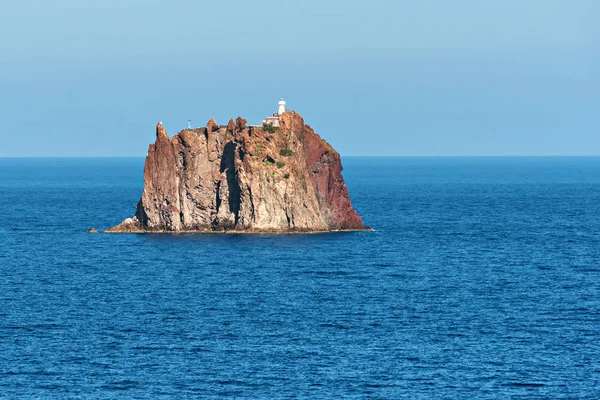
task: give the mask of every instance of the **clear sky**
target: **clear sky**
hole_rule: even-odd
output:
[[[277,0],[177,0],[30,1],[4,1],[0,6],[0,114],[2,118],[0,156],[143,156],[154,139],[155,123],[162,120],[170,136],[187,126],[188,116],[194,125],[203,126],[213,116],[220,124],[241,114],[253,124],[275,111],[280,96],[343,155],[600,155],[600,0]]]

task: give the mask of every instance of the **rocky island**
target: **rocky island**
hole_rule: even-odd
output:
[[[184,129],[170,139],[160,122],[156,129],[156,143],[150,144],[144,167],[144,188],[134,216],[105,232],[236,232],[259,233],[301,233],[346,230],[368,230],[352,206],[341,171],[342,167],[339,154],[309,126],[305,124],[301,115],[295,112],[282,110],[280,103],[280,110],[260,126],[248,126],[246,120],[240,117],[220,127],[213,118],[205,127]]]

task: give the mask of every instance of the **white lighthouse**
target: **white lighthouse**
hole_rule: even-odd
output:
[[[280,124],[279,117],[285,113],[285,108],[286,104],[285,100],[282,97],[281,99],[278,103],[278,111],[271,116],[266,117],[266,119],[262,121],[263,126],[264,125],[270,125],[274,127],[279,127],[279,122]]]
[[[278,103],[278,115],[282,115],[285,111],[285,107],[286,103],[282,97],[281,99]]]

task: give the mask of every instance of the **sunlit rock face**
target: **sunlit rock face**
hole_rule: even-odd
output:
[[[170,139],[160,122],[156,128],[156,143],[150,145],[144,167],[144,189],[135,214],[107,232],[181,232],[189,231],[210,232],[273,232],[277,233],[367,229],[353,208],[341,173],[342,167],[339,154],[309,126],[305,125],[301,114],[286,110],[280,117],[280,127],[247,126],[244,119],[230,120],[227,125],[221,126],[211,119],[205,128],[183,130]]]

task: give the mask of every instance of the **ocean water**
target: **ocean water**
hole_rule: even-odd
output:
[[[600,398],[600,158],[344,158],[344,173],[356,210],[375,231],[303,235],[165,235],[87,234],[88,227],[107,228],[132,215],[142,190],[143,159],[0,159],[0,399],[71,399],[252,398],[493,399]]]

